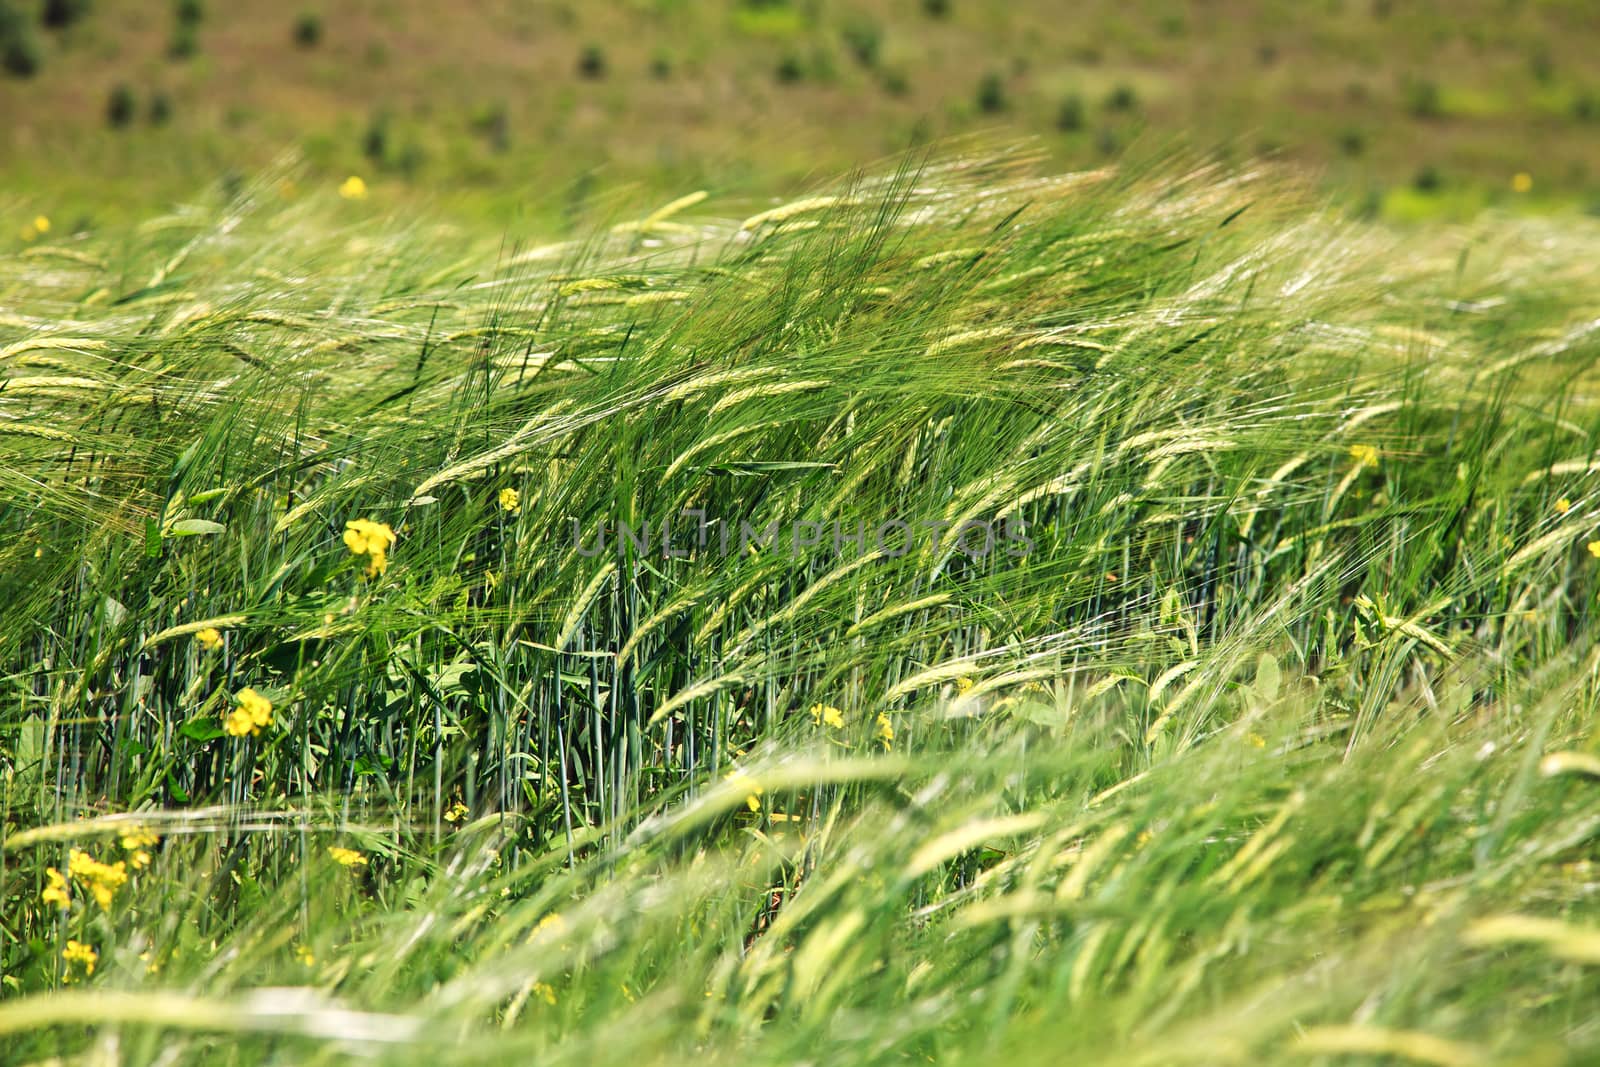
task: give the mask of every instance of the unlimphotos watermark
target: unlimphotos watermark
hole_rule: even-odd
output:
[[[781,554],[797,558],[829,553],[835,555],[876,553],[897,559],[927,546],[936,555],[953,544],[955,551],[977,561],[999,551],[1012,560],[1028,555],[1036,545],[1016,516],[994,523],[978,520],[912,519],[896,516],[872,524],[865,520],[773,520],[756,526],[747,519],[729,520],[711,516],[701,509],[686,509],[675,518],[629,522],[602,519],[586,524],[576,518],[569,521],[573,545],[580,555],[591,558],[614,552],[673,559],[707,555]]]

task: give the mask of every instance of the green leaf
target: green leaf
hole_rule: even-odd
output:
[[[225,735],[225,731],[217,718],[210,716],[200,716],[189,720],[182,725],[178,731],[179,736],[201,742],[209,741]]]

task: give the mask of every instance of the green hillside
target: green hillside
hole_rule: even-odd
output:
[[[1026,134],[1060,167],[1098,166],[1136,144],[1163,151],[1176,141],[1240,160],[1271,154],[1306,164],[1356,207],[1402,217],[1469,214],[1490,202],[1600,204],[1600,78],[1589,59],[1600,44],[1600,27],[1584,3],[1478,0],[1463,4],[1343,0],[1201,4],[944,0],[610,0],[528,3],[371,0],[293,5],[244,0],[228,4],[7,0],[36,73],[0,78],[0,132],[13,192],[61,215],[134,218],[194,195],[196,174],[250,176],[290,147],[305,151],[318,175],[336,182],[353,170],[394,198],[440,200],[460,211],[560,223],[601,193],[629,183],[666,196],[689,186],[788,191],[931,141],[979,132],[1004,142]],[[40,26],[42,7],[73,12],[63,29]],[[1517,173],[1531,177],[1530,193],[1513,193]]]

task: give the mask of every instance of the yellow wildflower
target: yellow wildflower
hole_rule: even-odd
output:
[[[148,867],[151,862],[151,856],[147,849],[159,842],[160,836],[141,828],[137,828],[123,835],[120,840],[121,847],[132,854],[129,861],[133,869],[138,870]]]
[[[62,952],[62,957],[68,964],[79,963],[83,964],[85,975],[92,975],[99,955],[93,947],[75,940],[69,940]]]
[[[238,706],[224,718],[224,728],[227,733],[236,737],[259,735],[261,729],[273,723],[273,704],[249,686],[238,693]]]
[[[36,216],[32,222],[32,226],[37,233],[42,235],[49,232],[51,228],[51,220],[46,216],[41,214]]]
[[[877,716],[877,724],[876,737],[883,742],[885,749],[891,748],[895,733],[891,722],[886,714],[880,712]]]
[[[220,647],[223,643],[221,634],[215,627],[207,627],[196,632],[195,638],[206,650],[214,650]]]
[[[339,187],[339,195],[346,200],[365,200],[368,194],[367,185],[361,177],[352,174],[344,180]]]
[[[509,487],[500,489],[498,496],[498,501],[502,509],[509,514],[515,515],[520,513],[520,502],[519,495],[516,489]]]
[[[62,909],[70,909],[71,903],[68,883],[66,877],[57,869],[53,867],[48,867],[45,872],[49,884],[41,892],[41,901],[47,905],[52,905]]]
[[[130,830],[121,836],[120,841],[121,846],[124,850],[131,851],[151,846],[159,843],[161,837],[141,827]]]
[[[836,729],[842,729],[845,724],[843,713],[837,708],[829,705],[813,704],[809,710],[814,723]]]
[[[1571,502],[1569,498],[1565,497],[1561,497],[1554,503],[1555,511],[1559,514],[1566,514],[1571,508]]]
[[[1533,186],[1533,180],[1531,174],[1524,172],[1519,172],[1514,175],[1512,179],[1511,184],[1513,191],[1517,193],[1522,194],[1529,192]]]
[[[544,1000],[547,1004],[552,1006],[556,1004],[556,996],[552,987],[546,983],[540,982],[535,982],[532,987],[532,994]]]
[[[1377,467],[1379,459],[1379,451],[1376,447],[1369,444],[1354,444],[1349,447],[1349,454],[1358,467]]]
[[[345,867],[353,870],[358,867],[367,865],[368,861],[367,857],[359,851],[338,846],[329,846],[327,852],[336,862]]]
[[[357,518],[347,523],[343,540],[353,555],[368,555],[369,562],[366,572],[369,578],[385,572],[387,565],[387,551],[395,543],[396,537],[390,525]]]
[[[1600,559],[1600,540],[1592,541],[1587,544],[1587,548],[1590,554]]]
[[[295,948],[295,956],[302,965],[309,967],[315,964],[315,956],[308,946],[298,944]]]
[[[443,814],[444,821],[453,824],[459,823],[463,821],[469,813],[469,809],[464,803],[457,801],[450,806]]]
[[[965,676],[960,676],[955,681],[956,692],[958,696],[965,696],[968,692],[974,688],[974,682],[972,678]]]
[[[736,789],[746,793],[745,804],[751,812],[759,812],[761,808],[761,796],[764,792],[764,788],[754,779],[742,771],[734,771],[725,776],[726,780],[732,783]]]
[[[82,850],[72,848],[69,852],[69,874],[88,889],[102,909],[109,909],[117,889],[126,883],[128,878],[125,861],[119,861],[114,864],[106,864],[98,861]]]
[[[1246,742],[1252,747],[1260,749],[1266,747],[1266,740],[1260,735],[1254,732],[1248,732],[1245,738]]]

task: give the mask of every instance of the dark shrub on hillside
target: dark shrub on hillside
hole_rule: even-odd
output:
[[[1055,122],[1057,129],[1063,132],[1076,132],[1082,130],[1086,123],[1086,111],[1082,97],[1076,93],[1070,93],[1063,98],[1058,107]]]
[[[775,70],[775,78],[782,84],[794,84],[803,80],[805,75],[804,65],[799,57],[792,53],[787,53],[779,61]]]
[[[1420,168],[1415,175],[1412,184],[1416,190],[1426,193],[1433,193],[1438,191],[1444,186],[1443,178],[1439,170],[1433,164],[1427,164]]]
[[[172,103],[170,97],[164,92],[157,91],[151,98],[147,114],[150,125],[159,126],[165,125],[170,121],[172,112]]]
[[[294,26],[293,37],[294,43],[299,47],[305,49],[315,48],[321,42],[322,32],[322,22],[320,16],[315,13],[307,12],[301,14],[297,19]]]
[[[76,22],[89,12],[90,0],[46,0],[41,10],[41,21],[47,27],[54,29],[62,29]]]
[[[27,20],[9,0],[0,0],[0,68],[13,77],[29,77],[38,71],[41,60],[41,54],[31,26]]]
[[[174,30],[168,49],[168,54],[170,58],[181,60],[190,58],[198,52],[198,35],[194,24],[188,23],[180,23]]]
[[[41,58],[37,41],[29,34],[21,32],[0,40],[0,65],[8,75],[20,78],[32,77],[38,70],[41,63]]]
[[[130,87],[124,84],[117,84],[110,92],[107,99],[105,114],[108,124],[114,128],[125,128],[133,121],[136,110],[136,99]]]
[[[174,8],[176,20],[181,26],[196,26],[201,22],[204,16],[204,10],[202,0],[175,0]]]
[[[876,22],[864,15],[853,18],[845,24],[841,32],[845,44],[855,58],[862,66],[870,68],[875,67],[879,61],[882,47],[882,31]]]
[[[991,72],[984,75],[978,84],[975,101],[979,111],[986,114],[995,114],[1005,111],[1008,105],[1003,78],[997,73]]]
[[[922,0],[922,8],[925,14],[934,18],[943,18],[949,15],[951,7],[951,0]]]
[[[1435,118],[1443,114],[1438,86],[1430,80],[1424,79],[1410,81],[1404,91],[1406,109],[1413,117],[1425,119]]]
[[[607,60],[603,50],[598,44],[589,44],[583,49],[580,55],[578,65],[578,72],[582,77],[593,80],[597,80],[605,77],[607,70]]]
[[[1106,98],[1105,105],[1108,110],[1125,112],[1137,109],[1138,105],[1137,93],[1132,86],[1123,83],[1114,87]]]
[[[387,160],[389,140],[388,132],[389,122],[387,114],[379,113],[373,115],[363,136],[362,150],[365,157],[376,164],[381,165]]]

